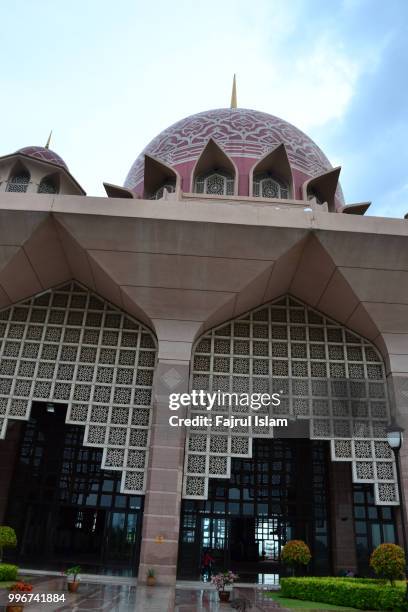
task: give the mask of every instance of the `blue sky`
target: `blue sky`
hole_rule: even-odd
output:
[[[239,106],[261,110],[285,118],[310,135],[325,152],[334,165],[342,165],[341,180],[347,203],[372,200],[371,214],[400,217],[408,211],[408,4],[407,0],[194,0],[149,0],[72,0],[63,3],[52,0],[15,0],[2,6],[0,111],[2,120],[0,155],[27,145],[45,144],[50,128],[54,129],[52,148],[61,155],[89,195],[104,195],[102,181],[122,184],[136,155],[158,132],[187,114],[229,105],[232,74],[237,72]]]

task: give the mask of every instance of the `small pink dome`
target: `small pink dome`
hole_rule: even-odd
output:
[[[68,170],[67,166],[63,159],[56,153],[50,149],[40,146],[28,146],[20,149],[15,153],[20,153],[37,159],[55,164],[62,167],[66,170]]]
[[[253,110],[239,108],[235,109],[217,109],[199,113],[185,118],[166,129],[150,142],[133,164],[123,185],[142,196],[143,192],[144,154],[148,154],[169,165],[181,175],[183,191],[190,191],[192,172],[196,161],[211,137],[232,158],[238,169],[240,176],[239,195],[248,195],[248,175],[252,166],[266,154],[281,144],[285,145],[294,180],[296,197],[301,198],[301,188],[304,182],[331,169],[331,164],[318,146],[304,133],[286,121],[269,114]],[[344,206],[344,199],[339,186],[336,196],[336,207]]]

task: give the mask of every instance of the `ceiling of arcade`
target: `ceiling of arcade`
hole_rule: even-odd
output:
[[[327,223],[327,227],[314,228],[304,221],[288,224],[229,224],[226,215],[215,222],[209,219],[200,223],[190,220],[156,218],[83,214],[37,210],[9,210],[0,209],[0,308],[74,278],[154,329],[162,342],[175,341],[189,345],[203,331],[285,293],[291,294],[375,342],[388,360],[393,372],[408,372],[408,253],[406,236],[350,230]],[[308,215],[297,213],[302,220]]]

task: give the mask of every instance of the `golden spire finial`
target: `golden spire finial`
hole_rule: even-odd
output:
[[[231,98],[231,102],[230,107],[231,109],[236,108],[237,108],[237,99],[236,80],[236,74],[234,74],[233,81]]]
[[[46,143],[45,148],[48,149],[49,149],[49,147],[51,139],[52,134],[52,130],[51,130]]]

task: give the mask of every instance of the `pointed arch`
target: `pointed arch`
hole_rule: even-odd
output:
[[[150,430],[152,415],[152,383],[157,354],[157,344],[152,332],[141,323],[75,281],[71,281],[0,311],[0,439],[5,437],[8,419],[28,421],[33,401],[47,401],[68,405],[66,423],[85,426],[84,445],[103,449],[102,469],[122,471],[121,493],[144,493],[147,468]]]
[[[60,187],[60,178],[58,173],[53,173],[42,178],[38,187],[37,193],[51,194],[55,194],[59,193]]]
[[[185,498],[206,499],[209,477],[229,478],[231,457],[252,457],[252,437],[274,437],[274,428],[269,419],[285,418],[289,421],[306,421],[311,439],[330,441],[332,461],[351,462],[354,483],[370,483],[374,485],[376,504],[381,505],[399,505],[399,499],[393,455],[387,441],[385,429],[390,417],[384,361],[377,348],[369,341],[290,295],[286,295],[216,327],[202,335],[194,344],[190,388],[216,394],[219,390],[232,396],[226,402],[217,398],[211,414],[215,426],[208,430],[191,430],[187,438],[183,494]],[[238,431],[216,422],[217,414],[230,418],[244,418],[249,414],[268,417],[267,422],[238,423]],[[252,412],[249,402],[241,403],[237,396],[257,394],[259,404],[261,394],[278,394],[279,402],[258,405]]]
[[[165,163],[147,154],[145,155],[144,174],[144,198],[149,199],[162,199],[165,188],[169,192],[177,192],[180,188],[180,176],[175,170]]]
[[[29,171],[25,165],[19,160],[18,160],[11,170],[9,177],[6,192],[12,192],[25,193],[27,190],[30,182],[31,176]]]
[[[196,162],[191,175],[191,192],[208,193],[214,195],[237,195],[238,191],[238,171],[234,162],[214,140],[210,138]],[[208,179],[212,180],[211,185]]]
[[[335,212],[335,198],[341,167],[338,166],[318,176],[308,180],[302,185],[302,193],[304,201],[315,198],[319,204],[327,202],[329,212]]]
[[[252,196],[262,197],[261,189],[256,195],[254,187],[254,177],[259,177],[260,180],[267,180],[269,178],[277,183],[278,187],[276,190],[278,194],[277,197],[294,198],[294,184],[292,172],[285,145],[283,143],[271,151],[266,153],[261,159],[252,166],[249,175],[249,194]],[[285,194],[285,190],[287,194],[282,196],[281,193]],[[264,196],[267,197],[274,197],[276,196]]]

